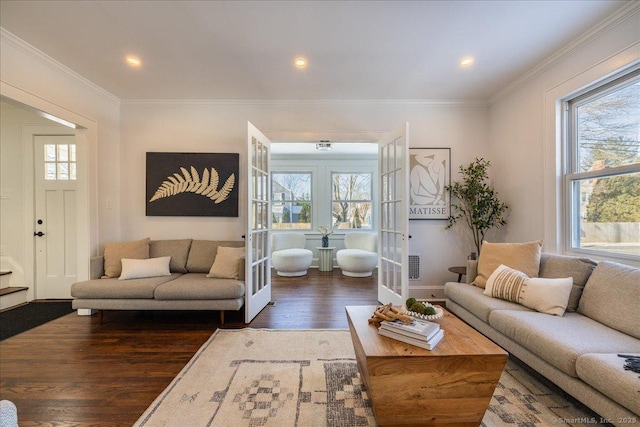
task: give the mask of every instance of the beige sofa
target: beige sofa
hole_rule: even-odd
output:
[[[626,359],[618,355],[640,356],[640,270],[612,262],[596,263],[587,259],[548,254],[542,254],[540,260],[539,277],[553,278],[572,277],[574,285],[567,310],[562,316],[541,313],[519,304],[485,295],[481,288],[465,283],[445,283],[446,307],[482,333],[614,425],[640,424],[640,373],[625,370]],[[471,283],[476,276],[478,261],[469,261],[467,269],[467,282]]]
[[[229,310],[240,310],[244,304],[245,287],[244,278],[244,259],[216,259],[220,248],[244,248],[244,241],[219,241],[186,239],[178,240],[154,240],[142,239],[142,252],[138,244],[136,258],[148,258],[171,257],[169,265],[171,275],[120,280],[118,268],[108,278],[105,274],[105,267],[109,268],[113,265],[119,265],[119,254],[105,248],[105,256],[91,257],[90,280],[74,283],[71,289],[73,309],[96,309],[102,322],[102,310],[220,310],[220,322],[224,324],[224,311]],[[231,274],[222,274],[229,277],[210,277],[214,261],[231,271]],[[148,256],[144,257],[144,240],[148,241]]]

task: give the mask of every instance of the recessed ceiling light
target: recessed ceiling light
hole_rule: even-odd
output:
[[[460,64],[461,67],[468,67],[474,64],[474,58],[472,57],[466,57],[461,59],[459,64]]]
[[[141,66],[141,61],[138,57],[131,55],[130,55],[126,57],[126,61],[130,66],[137,67]]]
[[[307,58],[299,57],[295,59],[294,64],[296,67],[301,69],[306,68],[306,67],[308,64]]]

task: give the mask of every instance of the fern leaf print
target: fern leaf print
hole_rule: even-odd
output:
[[[145,214],[149,216],[238,217],[239,211],[239,196],[241,180],[239,165],[239,153],[167,152],[146,152]]]
[[[212,200],[216,204],[220,203],[228,198],[235,185],[235,174],[231,174],[222,188],[218,191],[219,175],[216,169],[212,167],[210,170],[204,169],[201,181],[200,176],[195,167],[191,166],[189,170],[180,166],[181,173],[175,173],[167,177],[157,189],[155,193],[149,202],[152,202],[164,198],[188,192],[207,197]]]

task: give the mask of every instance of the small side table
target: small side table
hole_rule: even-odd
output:
[[[333,252],[336,247],[315,247],[318,251],[319,257],[319,271],[326,272],[333,270]]]
[[[458,274],[458,277],[457,282],[461,282],[462,276],[465,275],[466,275],[466,267],[464,266],[452,266],[454,267],[449,267],[448,270],[453,273]]]

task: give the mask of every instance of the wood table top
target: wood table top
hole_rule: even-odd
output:
[[[372,316],[376,306],[371,305],[367,306],[345,306],[350,327],[355,330],[366,357],[421,356],[432,356],[495,355],[506,356],[507,352],[445,309],[443,317],[434,321],[440,324],[444,332],[444,337],[433,350],[427,350],[396,340],[379,335],[377,326],[368,323],[368,319]]]

